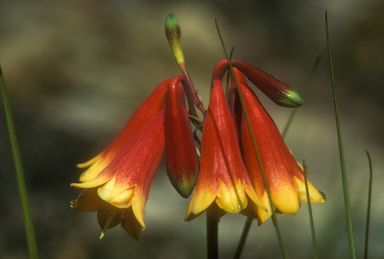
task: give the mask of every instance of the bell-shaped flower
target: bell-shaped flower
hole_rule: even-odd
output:
[[[211,92],[209,107],[205,118],[202,136],[202,142],[200,172],[197,181],[194,192],[189,205],[185,220],[191,220],[198,216],[205,210],[213,218],[219,221],[220,217],[227,212],[234,213],[241,212],[250,204],[264,208],[251,185],[250,180],[243,162],[239,148],[234,124],[228,108],[220,80],[215,80]]]
[[[74,209],[82,211],[98,211],[97,219],[102,230],[101,238],[108,229],[120,224],[128,233],[132,237],[138,240],[141,228],[145,229],[144,219],[146,202],[148,198],[149,191],[152,180],[162,158],[165,146],[164,127],[164,109],[146,125],[134,135],[107,167],[98,174],[95,178],[83,183],[74,183],[70,185],[79,188],[88,188],[71,205]]]
[[[234,60],[230,62],[234,68],[236,68],[246,75],[246,77],[266,95],[273,101],[277,104],[281,106],[288,107],[297,107],[301,106],[304,102],[298,93],[289,86],[282,82],[274,78],[273,76],[266,73],[259,69],[244,62]],[[222,79],[225,73],[229,66],[227,60],[222,60],[215,67],[213,75],[213,79]]]
[[[199,170],[199,162],[193,137],[191,123],[188,116],[188,113],[185,108],[185,102],[184,91],[180,81],[184,77],[180,76],[176,76],[169,84],[167,94],[165,112],[165,132],[166,154],[166,165],[168,177],[174,187],[183,198],[188,198],[192,191],[194,186],[196,177]]]
[[[116,156],[135,134],[149,122],[164,108],[168,83],[172,80],[168,79],[160,83],[152,93],[135,111],[124,127],[114,140],[109,144],[107,148],[94,158],[86,163],[78,164],[78,167],[82,168],[89,167],[80,177],[80,182],[87,182],[95,177],[106,167],[107,167]]]
[[[273,205],[279,212],[289,214],[296,214],[300,207],[300,200],[307,201],[303,172],[295,160],[285,144],[276,125],[259,101],[253,91],[247,86],[239,82],[240,89],[252,128],[253,134],[255,138],[269,188]],[[271,216],[271,210],[268,198],[252,142],[251,136],[244,116],[241,123],[241,139],[243,151],[243,158],[254,188],[263,205],[268,209],[268,212],[260,208],[251,211],[257,211],[257,215],[253,215],[258,218],[260,225]],[[308,179],[309,194],[312,203],[325,203],[325,196],[315,188]],[[229,102],[233,102],[237,93],[236,87],[232,85],[229,92]]]

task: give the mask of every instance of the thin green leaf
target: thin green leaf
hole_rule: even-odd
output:
[[[240,91],[238,83],[236,79],[230,59],[221,33],[216,18],[215,20],[216,26],[221,42],[224,52],[228,61],[229,66],[238,92],[240,101],[244,112],[248,128],[249,129],[257,159],[260,169],[263,180],[264,185],[266,189],[269,202],[271,210],[271,216],[275,227],[279,242],[283,257],[288,258],[284,243],[276,216],[276,215],[273,209],[274,208],[270,193],[269,187],[266,178],[265,173],[260,156],[255,138],[253,132],[249,117],[245,107],[242,95]]]
[[[0,85],[4,108],[11,145],[12,153],[13,155],[16,174],[19,192],[23,213],[27,241],[29,253],[29,257],[32,259],[37,259],[38,255],[35,237],[33,224],[31,214],[28,197],[23,170],[21,158],[18,146],[12,115],[9,101],[4,78],[0,64]]]
[[[248,234],[252,223],[253,219],[249,217],[248,216],[245,224],[246,225],[244,225],[242,234],[238,245],[234,256],[234,259],[239,259],[243,250]]]
[[[365,243],[364,258],[367,259],[368,257],[368,243],[369,235],[370,217],[371,204],[372,188],[372,180],[373,176],[372,163],[370,155],[368,151],[366,149],[367,157],[368,155],[369,165],[370,175],[368,193],[368,206],[367,211],[366,230]]]
[[[303,173],[305,181],[306,194],[307,198],[308,208],[310,222],[311,230],[312,241],[314,253],[314,258],[317,259],[318,257],[317,247],[315,234],[315,230],[314,226],[312,210],[310,198],[307,181],[307,177],[305,171],[305,162],[303,159]]]
[[[350,258],[356,259],[355,247],[353,233],[352,222],[349,195],[347,177],[344,154],[341,131],[339,115],[337,103],[335,83],[330,44],[329,35],[328,25],[327,10],[325,12],[325,16],[326,34],[328,50],[330,67],[331,76],[334,101],[335,114],[336,118],[337,131],[341,169],[342,180],[344,199],[344,204],[347,224],[350,255]]]

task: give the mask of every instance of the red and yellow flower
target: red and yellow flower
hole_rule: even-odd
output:
[[[164,107],[166,98],[167,89],[171,79],[166,79],[158,85],[152,93],[135,111],[129,120],[114,140],[109,144],[107,148],[98,155],[86,163],[78,164],[79,169],[89,167],[80,177],[80,182],[86,182],[96,177],[104,168],[108,166],[117,155],[135,134],[154,118]]]
[[[278,129],[272,119],[261,104],[252,90],[243,83],[239,83],[240,89],[253,131],[271,195],[273,205],[279,212],[289,214],[296,214],[300,207],[300,200],[307,201],[304,180],[303,171],[297,163],[288,149],[283,140]],[[237,118],[241,116],[240,142],[241,140],[244,161],[250,177],[253,186],[262,203],[268,210],[267,212],[259,207],[248,211],[253,211],[257,212],[254,216],[258,218],[260,225],[271,216],[271,209],[257,160],[250,133],[243,112],[242,115],[236,114]],[[310,181],[308,182],[309,193],[312,203],[325,203],[325,196],[314,188]],[[235,85],[232,85],[229,92],[229,102],[234,103],[238,94]],[[235,102],[234,106],[239,105]]]
[[[243,211],[250,204],[264,208],[256,194],[252,186],[241,156],[233,121],[228,108],[220,80],[215,80],[212,88],[209,106],[205,120],[203,129],[200,171],[193,195],[191,199],[185,219],[188,220],[194,219],[206,210],[209,215],[218,221],[226,212],[235,213]]]
[[[165,112],[165,121],[166,161],[167,173],[171,182],[174,187],[183,198],[188,198],[192,192],[199,169],[199,162],[193,137],[191,123],[188,116],[188,113],[185,108],[185,99],[183,87],[180,82],[184,77],[180,76],[176,76],[170,83],[168,88]]]
[[[86,182],[82,183],[70,184],[74,187],[86,189],[71,206],[75,209],[82,211],[98,211],[98,223],[102,229],[102,233],[101,238],[105,234],[106,230],[119,224],[134,238],[138,240],[141,228],[145,229],[144,219],[146,202],[148,197],[150,186],[155,173],[159,165],[164,152],[165,143],[164,132],[164,110],[162,110],[146,125],[134,135],[131,139],[105,169],[100,172],[96,177]]]

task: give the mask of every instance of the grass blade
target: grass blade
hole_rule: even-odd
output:
[[[24,221],[29,253],[29,257],[32,259],[38,258],[37,248],[36,243],[33,224],[31,214],[28,197],[24,176],[20,153],[19,151],[11,110],[7,92],[4,78],[0,64],[0,85],[4,108],[7,124],[11,146],[14,161],[19,193],[23,210]]]
[[[312,241],[314,253],[314,258],[317,259],[318,257],[317,247],[315,234],[315,230],[314,226],[312,210],[310,198],[307,181],[307,177],[305,171],[305,162],[303,159],[303,173],[305,181],[306,194],[307,198],[308,208],[310,222],[311,230]]]
[[[351,211],[350,206],[348,186],[346,169],[345,162],[343,145],[342,140],[339,115],[337,103],[334,75],[332,59],[330,45],[328,25],[327,10],[325,12],[325,16],[326,34],[328,50],[329,59],[331,76],[334,101],[335,112],[337,129],[338,140],[341,169],[342,181],[344,198],[344,202],[346,217],[348,233],[348,237],[350,254],[350,258],[356,259],[356,256],[354,240],[352,224]]]
[[[365,243],[364,258],[367,259],[368,257],[368,243],[369,235],[370,217],[371,204],[372,188],[372,179],[373,175],[372,164],[370,155],[368,151],[366,151],[368,158],[369,162],[370,176],[368,192],[368,206],[367,211],[366,230]]]
[[[243,250],[248,234],[252,223],[253,219],[249,217],[248,216],[245,224],[246,225],[244,225],[242,234],[238,245],[234,256],[234,259],[239,259]]]

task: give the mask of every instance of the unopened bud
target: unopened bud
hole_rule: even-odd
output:
[[[179,23],[175,15],[171,13],[167,16],[165,24],[165,30],[166,36],[173,52],[175,58],[179,66],[185,63],[183,53],[182,51],[180,42],[181,38],[181,32]]]

